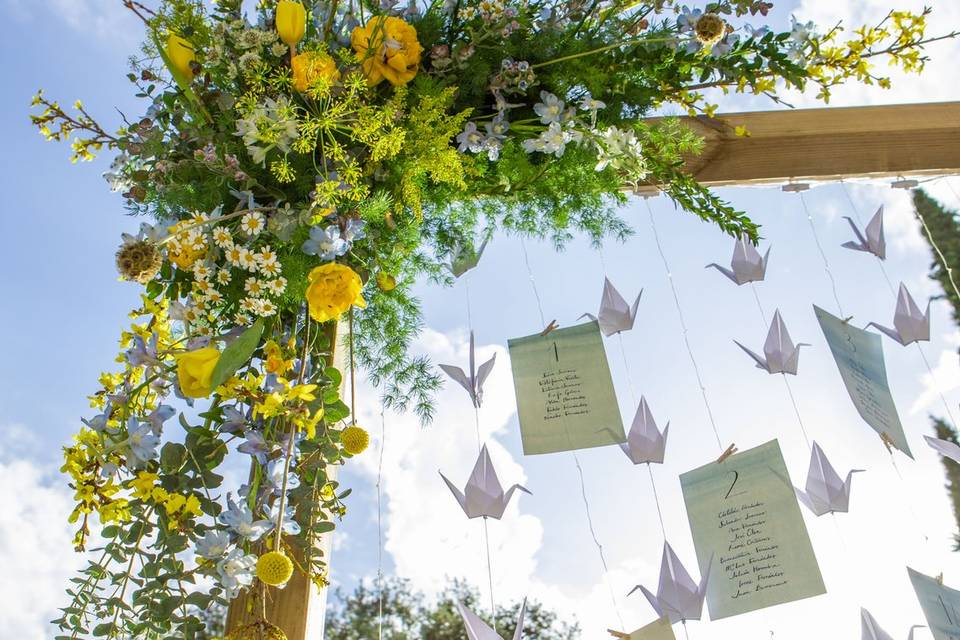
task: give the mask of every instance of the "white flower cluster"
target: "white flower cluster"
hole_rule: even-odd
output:
[[[275,148],[285,153],[289,151],[291,144],[299,137],[296,108],[287,96],[281,95],[275,99],[269,98],[249,111],[243,118],[238,119],[236,135],[242,138],[247,150],[254,162],[263,165],[268,152]]]

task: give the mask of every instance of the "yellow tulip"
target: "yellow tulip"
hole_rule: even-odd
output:
[[[168,37],[165,52],[174,73],[178,73],[188,81],[193,80],[194,74],[191,63],[194,62],[196,58],[193,46],[190,42],[178,35],[171,33]]]
[[[208,347],[176,355],[178,380],[182,394],[186,397],[193,398],[207,397],[212,393],[211,385],[213,372],[221,354],[216,348]]]
[[[277,5],[275,21],[277,31],[281,40],[293,49],[304,36],[306,28],[306,10],[300,2],[295,0],[279,0]]]

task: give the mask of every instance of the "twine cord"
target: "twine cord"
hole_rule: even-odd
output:
[[[689,340],[689,334],[676,285],[673,278],[671,269],[662,246],[652,210],[648,201],[645,200],[653,235],[670,287],[677,312],[687,353],[693,368],[705,408],[718,446],[721,452],[725,449],[722,442],[699,367]]]
[[[576,452],[571,451],[577,471],[588,527],[592,538],[598,552],[603,570],[603,579],[607,586],[613,607],[622,629],[624,627],[623,620],[612,585],[609,580],[609,571],[603,548],[597,535],[593,524],[590,505],[585,485],[583,470]],[[525,243],[521,236],[520,242],[525,265],[530,283],[536,300],[541,326],[547,327],[541,299]]]

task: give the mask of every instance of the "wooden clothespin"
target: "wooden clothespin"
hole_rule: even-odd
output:
[[[738,450],[735,444],[731,444],[720,456],[717,460],[717,464],[722,463],[728,458],[737,452]]]
[[[629,634],[611,629],[607,629],[607,632],[612,636],[621,640],[629,640],[630,636]]]
[[[551,332],[559,327],[555,319],[550,321],[550,323],[544,329],[539,336],[545,336]]]
[[[791,182],[784,185],[781,188],[783,192],[792,193],[797,193],[811,189],[809,183],[805,183],[799,182],[797,183]]]
[[[881,432],[880,436],[883,443],[886,448],[891,455],[893,454],[893,450],[894,446],[893,442],[889,435],[885,432]]]
[[[935,579],[940,586],[943,586],[944,582],[944,575],[942,571]]]

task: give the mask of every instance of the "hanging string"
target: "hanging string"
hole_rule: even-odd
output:
[[[623,620],[614,591],[609,579],[609,569],[602,545],[596,533],[592,519],[590,504],[587,495],[584,476],[581,464],[575,451],[571,451],[577,471],[588,527],[595,546],[598,552],[603,570],[603,579],[607,586],[613,607],[621,627],[624,628]],[[541,326],[547,326],[540,296],[532,268],[529,260],[529,256],[524,239],[520,236],[520,243],[529,280],[536,300]]]
[[[382,581],[383,577],[382,562],[383,543],[382,528],[382,493],[381,486],[384,451],[386,442],[385,411],[381,405],[381,427],[380,446],[378,463],[376,487],[377,495],[377,533],[378,537],[377,574],[378,604],[378,640],[382,640],[383,636],[383,590]]]
[[[683,338],[688,356],[691,361],[704,404],[718,447],[721,452],[725,451],[708,397],[707,391],[702,379],[699,366],[693,352],[689,339],[689,333],[676,284],[673,277],[672,271],[663,248],[655,221],[655,217],[648,198],[643,198],[647,211],[654,240],[665,271],[674,301],[678,316]],[[686,620],[681,620],[686,640],[690,638]],[[765,624],[767,623],[766,614],[761,612]],[[773,639],[774,632],[771,628],[770,633]]]
[[[916,348],[920,355],[937,391],[952,426],[956,429],[956,422],[933,369],[930,364],[924,349],[919,342],[914,342]],[[863,226],[858,210],[849,192],[848,185],[841,180],[841,186],[854,217],[859,225]],[[874,256],[886,284],[891,294],[896,298],[897,294],[885,267],[884,262],[878,256]],[[945,265],[947,263],[939,249],[935,247],[935,251],[939,254]],[[932,247],[934,245],[928,229],[928,238]],[[952,283],[952,271],[948,271]],[[917,217],[923,222],[918,210]]]
[[[907,486],[894,458],[893,448],[884,439],[884,444],[888,450],[891,465],[900,481],[902,493],[901,499],[905,504],[920,535],[927,544],[930,537],[922,530],[919,519],[913,508],[912,501],[906,493]],[[823,260],[825,270],[829,276],[833,290],[834,296],[842,317],[843,315],[842,306],[838,297],[835,280],[829,268],[829,263],[819,240],[813,220],[806,203],[802,192],[798,192],[818,249]],[[854,206],[854,211],[859,222],[859,214]]]
[[[808,450],[812,453],[812,446],[799,410],[798,404],[796,400],[789,381],[786,374],[781,372],[781,376],[788,393],[795,415]],[[768,326],[766,315],[762,304],[759,295],[755,282],[751,282],[750,285],[764,328]]]
[[[618,331],[617,336],[621,354],[631,396],[632,405],[637,407],[637,399],[622,333]],[[666,535],[662,510],[651,464],[646,463],[651,486],[656,506],[662,533],[665,541]],[[606,277],[608,273],[602,249],[598,249],[598,253],[603,271]]]
[[[832,291],[841,319],[845,314],[838,293],[836,281],[830,267],[829,261],[824,250],[818,234],[811,214],[808,208],[804,195],[802,191],[798,191],[801,203],[805,213],[817,248],[822,260],[824,269],[830,281]]]
[[[487,516],[483,516],[483,524],[484,544],[486,557],[488,584],[490,597],[491,615],[491,619],[494,630],[496,631],[496,609],[492,575],[492,556],[490,548],[489,532],[487,520]],[[473,332],[472,311],[470,291],[470,275],[468,271],[464,279],[468,327],[473,341]],[[478,454],[482,451],[482,442],[480,430],[480,425],[479,408],[476,401],[473,401],[474,417]]]
[[[644,199],[648,213],[653,236],[670,286],[678,316],[687,353],[692,365],[708,417],[719,448],[722,452],[724,448],[708,397],[706,388],[703,382],[699,366],[693,352],[689,339],[689,333],[681,305],[676,285],[673,278],[672,272],[664,252],[656,225],[653,212],[648,200]]]

